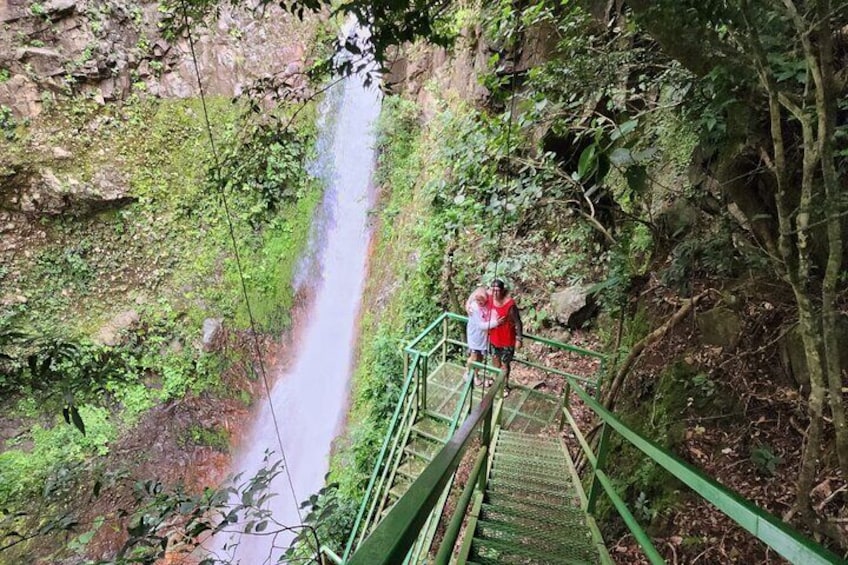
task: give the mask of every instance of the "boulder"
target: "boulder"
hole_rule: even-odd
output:
[[[134,310],[128,310],[118,314],[98,331],[97,335],[94,337],[94,341],[102,345],[115,347],[121,343],[122,334],[136,325],[140,319],[139,314]]]
[[[66,57],[59,52],[53,49],[34,47],[26,47],[18,50],[16,57],[22,64],[29,65],[33,72],[42,77],[48,77],[60,75],[64,75],[68,72],[65,67]]]
[[[219,318],[208,318],[203,321],[202,330],[202,348],[204,352],[210,352],[216,350],[221,337],[223,334],[223,319]]]
[[[806,394],[809,390],[810,378],[803,341],[800,329],[797,325],[782,337],[780,341],[780,356],[786,373],[792,380],[793,384],[801,388]],[[841,344],[848,340],[848,315],[839,315],[837,323],[838,338]],[[841,362],[844,372],[848,366],[848,348],[844,347],[840,351]]]
[[[597,311],[597,307],[593,298],[588,292],[589,287],[581,285],[574,285],[552,294],[550,299],[553,316],[559,323],[573,329],[581,328]]]
[[[55,16],[68,16],[76,10],[77,0],[49,0],[43,4],[45,12]]]
[[[59,176],[49,169],[45,169],[30,182],[21,195],[19,207],[21,211],[30,214],[57,215],[64,212],[85,213],[124,205],[134,200],[129,194],[129,185],[121,172],[113,168],[105,167],[96,172],[90,182],[84,183],[69,175]]]
[[[706,345],[726,347],[732,346],[738,341],[742,326],[740,317],[736,312],[724,307],[718,307],[698,315],[696,319],[701,335],[701,342]]]
[[[31,117],[37,116],[42,111],[42,102],[41,93],[37,84],[22,74],[15,74],[8,80],[0,85],[0,104],[5,105],[11,108],[16,118]]]
[[[700,216],[700,211],[694,206],[684,199],[678,199],[659,212],[656,217],[656,224],[661,230],[664,236],[670,239],[674,239],[679,238],[688,233],[694,228]]]

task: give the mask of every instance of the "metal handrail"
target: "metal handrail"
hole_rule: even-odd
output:
[[[404,352],[411,354],[417,353],[421,353],[414,348],[434,329],[447,317],[453,316],[448,313],[443,313],[433,322],[404,348]]]
[[[626,425],[572,380],[566,376],[578,397],[604,422],[604,433],[610,427],[631,444],[730,518],[737,524],[766,544],[790,562],[804,565],[846,563],[843,559],[793,529],[787,524],[704,474],[700,470],[644,437]],[[636,522],[614,489],[611,481],[603,469],[603,454],[605,447],[600,445],[598,455],[593,454],[583,437],[580,444],[593,468],[593,482],[597,481],[620,513],[622,508],[627,512],[622,515],[629,527]],[[653,563],[664,563],[643,531],[631,529],[636,537],[648,540],[648,545],[643,547]],[[576,424],[568,412],[569,424]]]
[[[605,360],[609,357],[606,354],[555,341],[544,337],[525,333],[523,337],[528,340],[537,342],[558,349],[596,358],[600,360]],[[452,320],[463,322],[467,322],[469,317],[462,315],[449,312],[443,314],[426,330],[416,338],[416,343],[425,337],[425,334],[432,330],[433,326],[446,317]]]
[[[389,426],[376,463],[373,470],[349,538],[342,557],[342,561],[346,562],[349,556],[356,538],[358,530],[372,493],[380,469],[400,415],[402,408],[405,404],[403,400],[409,394],[411,385],[415,380],[414,378],[421,356],[420,352],[412,352],[413,357],[412,361],[409,365],[407,373],[396,408]]]
[[[443,539],[434,562],[435,565],[448,565],[455,544],[460,532],[464,518],[480,474],[483,470],[488,456],[488,446],[482,446],[478,451],[474,466],[467,479],[466,484],[457,502],[454,514],[445,531]]]
[[[352,565],[388,565],[402,562],[417,538],[421,527],[427,519],[442,492],[444,487],[456,469],[477,428],[494,414],[493,409],[496,396],[502,389],[504,379],[500,378],[483,399],[481,403],[474,408],[458,430],[418,477],[366,540],[361,544],[348,563]],[[489,434],[484,432],[484,444],[488,445]]]
[[[564,378],[566,385],[562,415],[573,431],[592,468],[592,483],[586,503],[586,510],[592,515],[599,493],[605,492],[630,529],[652,563],[664,563],[663,559],[614,488],[604,469],[609,432],[614,431],[753,535],[792,563],[817,564],[847,563],[836,555],[797,532],[780,520],[704,474],[698,469],[655,444],[624,424],[580,385],[586,380],[560,371],[539,367]],[[504,385],[500,377],[480,404],[473,409],[462,425],[375,529],[348,560],[351,542],[346,550],[343,562],[354,564],[398,563],[404,560],[459,462],[470,441],[473,431],[484,422],[484,447],[488,448],[499,411],[495,409],[495,398]],[[598,454],[594,453],[567,407],[571,390],[601,419],[603,425]],[[403,350],[414,356],[404,387],[405,395],[425,355],[414,348],[445,320],[467,321],[467,317],[445,312]],[[599,359],[603,365],[606,359],[604,355],[533,336],[524,336],[531,340]],[[440,556],[449,556],[453,543],[447,544],[448,535],[439,551]],[[482,472],[486,456],[478,453],[477,476]],[[442,349],[456,342],[444,335],[440,343]],[[466,487],[461,498],[470,500],[472,490]],[[448,532],[453,537],[453,522],[462,522],[455,515]],[[362,512],[362,506],[352,536],[356,534]],[[382,461],[390,433],[379,456]],[[369,489],[369,495],[377,472],[376,466]],[[395,426],[399,407],[393,420]]]

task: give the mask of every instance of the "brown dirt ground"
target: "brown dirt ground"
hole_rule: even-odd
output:
[[[740,310],[744,325],[737,344],[726,348],[702,345],[694,317],[716,305],[716,301],[702,303],[696,312],[657,343],[648,348],[632,370],[620,398],[638,397],[646,381],[654,380],[673,360],[682,359],[715,382],[717,394],[731,395],[733,408],[729,413],[696,414],[694,409],[684,414],[686,433],[675,454],[760,507],[788,521],[802,532],[806,529],[792,513],[798,469],[807,421],[804,395],[782,365],[779,341],[791,323],[791,306],[784,303],[753,299],[753,292],[744,298]],[[685,493],[677,506],[660,512],[648,529],[658,550],[669,563],[678,564],[713,563],[768,564],[787,562],[696,494],[681,486]],[[844,525],[848,520],[848,484],[835,468],[837,463],[825,451],[813,496],[820,515]],[[591,374],[598,364],[588,358],[531,343],[526,353],[548,366],[576,374]],[[612,559],[621,565],[648,563],[631,534],[620,524],[616,527],[602,527]],[[544,378],[535,370],[514,365],[511,380],[560,396],[564,382],[558,378]],[[594,331],[557,332],[550,337],[600,352],[603,347]],[[450,516],[473,463],[472,449],[468,451],[461,465],[444,515]],[[765,473],[752,462],[751,451],[763,444],[780,458],[772,475]],[[677,309],[677,297],[657,294],[652,314],[657,326]],[[572,411],[584,434],[595,426],[594,414],[572,394]],[[567,428],[562,434],[575,459],[580,447]],[[438,547],[445,524],[441,524],[433,547]],[[555,425],[545,433],[559,434]]]

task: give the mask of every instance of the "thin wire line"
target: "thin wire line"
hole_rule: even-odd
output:
[[[181,0],[181,4],[194,68],[197,79],[206,128],[213,156],[216,181],[220,194],[231,240],[243,295],[245,300],[250,323],[256,357],[259,362],[261,374],[281,455],[286,478],[288,482],[301,527],[304,525],[298,498],[295,491],[278,425],[278,420],[271,396],[271,392],[264,361],[259,344],[255,320],[251,307],[233,223],[230,212],[224,185],[222,181],[220,161],[211,126],[197,60],[194,42],[189,23],[185,0]]]
[[[516,83],[518,60],[518,46],[517,37],[520,25],[520,11],[514,7],[516,11],[513,32],[513,40],[516,46],[513,55],[513,65],[511,81],[511,92],[506,137],[506,172],[504,176],[508,182],[510,176],[511,146],[511,138],[515,109],[516,92],[517,88]],[[504,186],[505,190],[501,215],[495,255],[494,278],[498,279],[498,269],[501,259],[501,247],[505,225],[506,215],[508,211],[509,189],[509,183],[505,181]],[[484,395],[487,388],[487,381],[485,377],[490,356],[486,355],[483,362],[484,367],[483,390]],[[489,332],[486,332],[486,346],[487,352],[491,350]],[[494,306],[494,300],[492,296],[492,303]]]

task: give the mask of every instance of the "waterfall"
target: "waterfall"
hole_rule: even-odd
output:
[[[351,76],[337,85],[337,92],[330,92],[322,108],[318,163],[312,170],[326,182],[326,192],[315,223],[310,255],[313,265],[302,268],[313,274],[300,278],[299,284],[311,284],[312,299],[298,333],[290,370],[276,378],[271,395],[296,501],[293,497],[285,472],[279,474],[270,486],[275,495],[270,502],[274,521],[286,525],[299,525],[298,508],[301,502],[321,488],[328,470],[331,447],[343,424],[347,410],[358,318],[366,271],[366,258],[369,241],[368,213],[372,198],[371,176],[374,163],[374,124],[379,112],[381,96],[377,87],[365,87],[360,76]],[[286,533],[279,536],[226,534],[215,536],[213,553],[245,565],[276,563],[290,542],[292,534]],[[274,451],[271,460],[279,459],[279,447],[270,407],[263,398],[255,421],[250,426],[244,447],[234,456],[233,473],[242,473],[242,479],[253,477],[262,468],[266,451]],[[238,523],[232,529],[241,529],[245,525]]]

